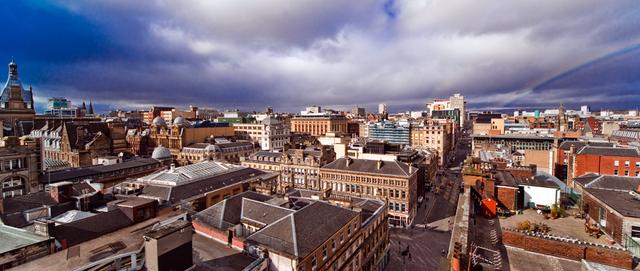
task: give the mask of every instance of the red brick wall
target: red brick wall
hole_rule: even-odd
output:
[[[495,193],[497,201],[505,207],[511,209],[509,210],[515,211],[517,208],[516,204],[517,194],[518,188],[504,187],[496,187],[496,191]]]
[[[632,255],[628,252],[618,250],[614,250],[605,248],[589,246],[586,250],[585,255],[585,259],[588,261],[595,262],[611,266],[632,270],[633,268],[633,259]]]
[[[227,233],[225,230],[224,232],[206,225],[201,223],[200,221],[194,220],[192,224],[196,232],[202,235],[218,240],[223,243],[227,244]],[[244,238],[234,237],[232,239],[232,246],[240,249],[244,249]]]
[[[579,261],[583,259],[593,262],[626,269],[632,269],[633,265],[633,256],[627,251],[613,249],[585,244],[579,244],[570,242],[530,236],[519,232],[515,232],[507,230],[503,230],[502,235],[502,240],[505,245],[521,248],[530,251],[553,256],[565,258],[572,260]]]
[[[617,169],[620,176],[624,175],[624,171],[628,171],[629,176],[635,176],[636,172],[640,170],[639,168],[636,168],[636,162],[640,160],[636,157],[624,157],[604,156],[580,154],[581,155],[576,155],[575,167],[576,177],[590,172],[613,175],[615,170]],[[615,160],[619,161],[619,165],[617,167],[613,164]],[[629,167],[625,167],[625,161],[630,161]]]
[[[590,218],[597,223],[599,223],[600,208],[604,208],[606,212],[606,224],[603,231],[610,236],[618,243],[622,243],[622,230],[623,218],[615,213],[610,212],[610,211],[607,207],[602,205],[597,201],[588,193],[589,192],[584,191],[583,194],[583,210],[587,206],[589,207],[588,214]]]
[[[583,260],[585,246],[571,243],[534,237],[515,232],[503,231],[502,236],[503,244],[521,248],[530,251],[545,254],[577,261]]]

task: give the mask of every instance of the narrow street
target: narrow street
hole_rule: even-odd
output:
[[[437,177],[433,189],[425,194],[425,200],[418,210],[414,223],[411,228],[405,229],[393,228],[390,232],[390,250],[391,260],[385,270],[441,270],[446,267],[445,259],[451,236],[451,224],[455,215],[461,180],[458,167],[463,162],[470,150],[468,145],[471,141],[467,138],[460,138],[454,152],[453,160],[444,167],[444,175]],[[435,193],[437,187],[441,187],[439,194]]]

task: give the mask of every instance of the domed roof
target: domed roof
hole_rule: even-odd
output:
[[[152,154],[152,158],[160,160],[172,158],[171,153],[169,149],[161,145],[154,149]]]
[[[180,116],[179,116],[175,118],[173,122],[173,125],[180,126],[190,126],[190,124],[184,117]]]
[[[158,116],[154,118],[152,122],[152,126],[166,126],[166,121],[165,123],[164,119],[159,116]]]

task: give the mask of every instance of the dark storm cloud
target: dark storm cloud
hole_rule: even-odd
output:
[[[388,103],[393,110],[420,109],[427,100],[460,92],[470,99],[470,106],[481,108],[547,106],[563,102],[570,105],[589,103],[594,106],[623,107],[637,105],[638,82],[634,75],[640,65],[638,53],[611,54],[640,42],[640,9],[635,1],[604,2],[591,0],[547,2],[522,1],[506,4],[501,1],[446,1],[390,0],[352,1],[328,0],[288,1],[284,0],[254,1],[135,1],[113,0],[100,2],[58,1],[52,3],[7,1],[2,3],[1,15],[12,23],[2,25],[5,40],[0,47],[7,58],[14,54],[20,64],[24,80],[33,83],[40,102],[49,96],[67,96],[76,100],[92,98],[103,106],[113,108],[142,107],[154,104],[212,106],[224,108],[262,109],[266,104],[282,110],[297,110],[307,104],[322,104],[345,108],[355,104],[372,107],[381,102]],[[20,38],[15,43],[7,42],[12,35]]]

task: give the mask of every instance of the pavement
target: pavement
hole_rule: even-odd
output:
[[[451,238],[451,230],[456,212],[457,202],[460,190],[461,176],[455,172],[449,172],[449,168],[456,167],[463,162],[470,150],[467,146],[469,138],[460,139],[458,145],[454,152],[454,160],[444,167],[444,176],[438,175],[435,181],[434,189],[424,195],[426,200],[419,207],[412,226],[407,229],[394,228],[390,230],[390,261],[385,270],[446,270],[447,266],[446,258]],[[434,194],[436,185],[442,187],[438,195]]]

